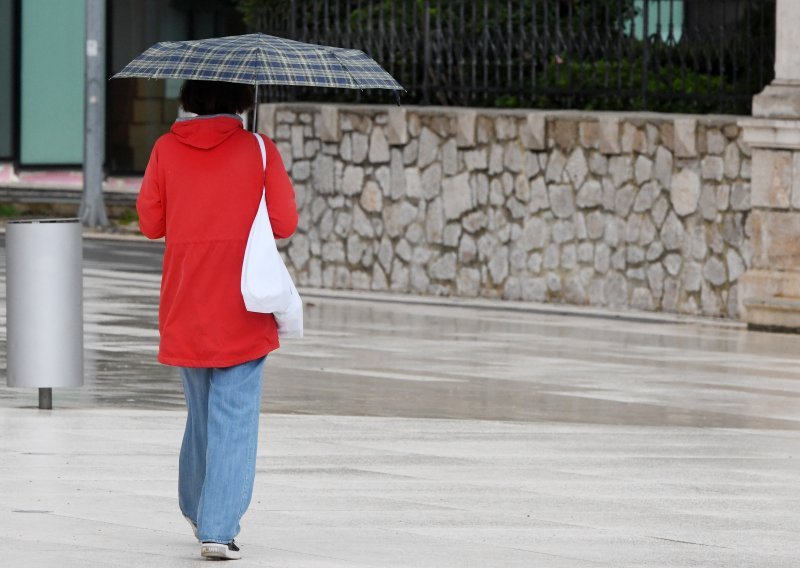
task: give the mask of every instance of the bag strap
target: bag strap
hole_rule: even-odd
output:
[[[266,151],[263,139],[261,137],[258,133],[253,133],[256,138],[258,142],[261,154],[262,162],[262,167],[264,175],[264,181],[262,184],[263,191],[265,192],[265,181],[267,161],[266,155]]]

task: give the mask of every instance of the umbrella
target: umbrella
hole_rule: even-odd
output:
[[[258,85],[286,85],[365,89],[391,89],[399,103],[398,92],[405,90],[393,77],[362,51],[304,43],[259,33],[199,40],[159,42],[134,59],[112,78],[169,78],[244,83],[256,86],[256,101]]]

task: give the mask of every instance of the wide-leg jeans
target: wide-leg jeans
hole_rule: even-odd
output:
[[[265,357],[234,366],[225,368],[180,368],[188,414],[179,460],[179,505],[182,513],[197,525],[199,540],[228,543],[241,531],[239,523],[251,501],[254,483],[258,436],[259,415]]]

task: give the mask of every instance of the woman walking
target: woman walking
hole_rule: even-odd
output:
[[[178,119],[169,132],[157,140],[152,152],[137,201],[141,232],[151,239],[166,237],[159,315],[159,362],[180,368],[188,414],[179,460],[179,506],[201,544],[201,555],[208,558],[239,559],[241,554],[234,540],[240,529],[240,521],[251,500],[254,481],[263,368],[266,355],[279,347],[276,323],[272,315],[246,311],[240,290],[241,269],[250,227],[257,211],[264,184],[270,220],[276,238],[287,238],[295,231],[298,219],[293,188],[274,143],[262,135],[267,151],[267,168],[263,169],[258,140],[244,129],[239,114],[253,107],[254,92],[252,86],[222,82],[186,81],[181,91],[182,108],[198,116]]]

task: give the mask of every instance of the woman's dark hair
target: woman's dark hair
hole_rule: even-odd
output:
[[[254,86],[245,84],[213,81],[185,80],[180,92],[180,100],[182,108],[186,111],[201,115],[226,114],[239,114],[252,108],[254,104]]]

